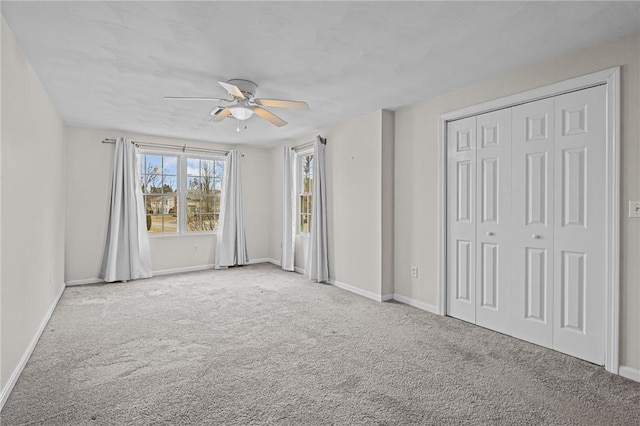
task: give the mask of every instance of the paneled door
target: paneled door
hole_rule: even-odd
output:
[[[524,104],[512,108],[512,211],[513,215],[512,238],[512,256],[513,268],[512,273],[511,312],[512,336],[548,347],[552,347],[553,331],[554,213],[554,98]]]
[[[606,258],[607,231],[606,204],[606,87],[598,86],[450,122],[447,127],[447,313],[451,316],[602,365],[605,359],[606,292],[607,263]]]
[[[605,202],[606,162],[606,119],[605,102],[606,90],[604,85],[555,97],[555,173],[556,181],[554,219],[554,310],[553,349],[599,364],[604,364],[605,349],[606,253]]]
[[[476,165],[476,116],[448,123],[447,134],[447,207],[449,213],[447,223],[447,256],[448,260],[447,273],[447,311],[449,315],[475,324],[476,289],[475,284],[476,272],[475,259],[476,209],[476,191],[475,187]]]
[[[476,129],[476,192],[477,196],[476,211],[476,324],[507,334],[510,332],[509,309],[510,299],[510,250],[509,246],[511,214],[511,109],[504,109],[477,116]]]

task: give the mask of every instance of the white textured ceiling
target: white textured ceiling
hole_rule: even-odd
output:
[[[567,52],[640,30],[640,3],[632,2],[248,2],[1,2],[2,12],[66,123],[209,141],[271,146],[293,138],[300,137],[380,108],[397,109]],[[270,109],[290,123],[280,129],[256,117],[249,119],[247,131],[235,132],[235,119],[212,124],[206,120],[215,102],[183,102],[163,100],[162,96],[226,96],[216,81],[236,78],[252,79],[259,85],[256,97],[306,100],[311,107],[308,111]]]

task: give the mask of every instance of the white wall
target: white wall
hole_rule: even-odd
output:
[[[640,219],[629,219],[626,214],[628,200],[640,200],[640,35],[636,34],[606,45],[593,47],[464,89],[396,111],[395,136],[395,293],[435,307],[438,303],[438,206],[437,202],[438,162],[438,116],[443,113],[615,66],[622,65],[622,149],[621,262],[621,364],[640,370],[640,242]],[[421,273],[417,279],[410,278],[410,265],[419,265]]]
[[[30,65],[6,22],[1,20],[1,84],[2,88],[1,166],[1,221],[2,234],[1,245],[0,309],[1,315],[1,346],[0,387],[3,396],[12,380],[19,371],[23,357],[29,354],[33,342],[38,336],[42,325],[64,287],[64,258],[65,198],[63,125],[55,108]]]
[[[329,129],[317,132],[327,138],[326,157],[329,270],[331,279],[353,287],[368,296],[378,298],[383,295],[383,273],[391,279],[392,263],[383,259],[383,227],[386,239],[392,239],[392,215],[389,210],[383,215],[383,197],[389,200],[392,193],[393,171],[392,156],[388,158],[383,168],[383,154],[392,155],[392,131],[385,131],[383,125],[392,126],[392,112],[378,110]],[[272,238],[270,256],[279,261],[281,252],[282,214],[281,200],[282,184],[282,147],[271,150],[274,173],[273,199],[279,201],[272,206],[271,227],[274,231]],[[295,267],[305,269],[307,237],[296,236]],[[315,139],[316,134],[287,143],[295,146]],[[387,282],[384,287],[387,291],[391,287]]]
[[[2,137],[1,133],[2,125],[2,102],[0,102],[0,394],[9,393],[8,389],[5,390],[5,382],[8,380],[4,378],[2,370],[2,352],[1,348],[2,344],[2,271],[2,252],[1,247],[2,235],[1,231],[2,227],[1,215],[2,207],[2,165]],[[0,48],[1,50],[5,23],[0,14]],[[2,99],[2,66],[0,66],[0,99]],[[0,411],[2,408],[3,404],[0,399]],[[2,59],[0,57],[0,64],[2,63]]]
[[[94,129],[67,126],[65,130],[67,145],[67,226],[65,250],[66,283],[96,282],[102,259],[106,235],[114,145],[101,143],[102,139],[124,136],[138,141],[226,149],[230,147],[201,142],[135,134],[116,130]],[[269,257],[269,231],[268,227],[271,183],[271,168],[269,151],[261,149],[242,147],[238,150],[243,154],[243,185],[245,208],[245,226],[249,259],[263,259]],[[190,236],[150,236],[153,271],[157,273],[212,265],[214,261],[215,245],[215,235],[194,235]]]

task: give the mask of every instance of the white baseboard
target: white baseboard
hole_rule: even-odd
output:
[[[164,270],[152,271],[153,276],[157,276],[173,274],[179,273],[190,272],[201,271],[210,269],[214,269],[215,265],[213,264],[207,264],[205,265],[193,266],[177,268],[165,269]]]
[[[637,382],[640,382],[640,370],[625,366],[620,366],[619,369],[619,375],[621,376]]]
[[[364,290],[354,286],[331,279],[329,281],[330,284],[342,289],[379,302],[390,300],[393,298],[393,294],[383,295],[379,295],[375,293]],[[304,275],[304,269],[295,266],[295,272],[299,273]]]
[[[179,273],[199,271],[210,269],[214,269],[215,264],[208,264],[206,265],[202,265],[178,268],[174,268],[154,271],[152,272],[153,276],[159,276]],[[76,280],[66,281],[66,287],[100,283],[104,283],[104,280],[97,278],[92,278]],[[247,264],[271,263],[280,267],[280,262],[274,259],[268,258],[251,259]]]
[[[74,280],[68,281],[64,284],[68,287],[82,285],[101,283],[104,283],[104,280],[101,279],[96,277],[96,278],[83,279],[79,280]]]
[[[36,346],[41,335],[49,321],[64,291],[65,286],[62,286],[59,292],[43,319],[38,329],[32,339],[29,345],[23,354],[18,364],[15,368],[8,381],[0,393],[0,411],[1,411],[16,383],[19,377],[26,365],[32,353]]]
[[[203,270],[214,269],[215,264],[208,264],[204,265],[201,265],[185,267],[165,269],[152,271],[152,276],[158,276],[189,272],[201,271]],[[104,283],[104,280],[99,278],[88,278],[90,279],[73,280],[66,282],[66,287],[81,285],[100,283]]]
[[[393,298],[394,294],[392,293],[388,294],[386,294],[381,296],[381,301],[383,302],[393,300]]]
[[[268,262],[273,264],[277,266],[281,266],[281,262],[282,261],[271,258],[267,258],[267,260]]]
[[[426,311],[432,313],[439,315],[439,310],[436,306],[407,297],[396,293],[393,294],[393,299],[397,301]]]
[[[279,263],[281,262],[271,258],[260,258],[258,259],[253,259],[249,260],[247,264],[251,264],[268,263],[274,264],[274,265],[278,266],[282,265]]]
[[[384,296],[365,290],[359,288],[339,281],[333,280],[328,281],[333,285],[337,287],[351,292],[373,300],[375,301],[382,302]]]

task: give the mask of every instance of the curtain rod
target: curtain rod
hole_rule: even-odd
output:
[[[303,143],[299,145],[292,147],[293,151],[298,151],[302,149],[304,149],[312,145],[318,140],[324,145],[326,145],[326,138],[322,138],[319,134],[316,140],[311,141]]]
[[[146,147],[161,148],[181,150],[182,152],[186,152],[188,150],[194,152],[198,152],[211,153],[225,155],[225,156],[229,154],[229,150],[221,150],[202,148],[193,147],[189,147],[185,144],[181,145],[150,143],[143,142],[131,141],[134,144],[139,147]],[[104,143],[115,144],[116,140],[112,138],[106,138],[101,142]]]

